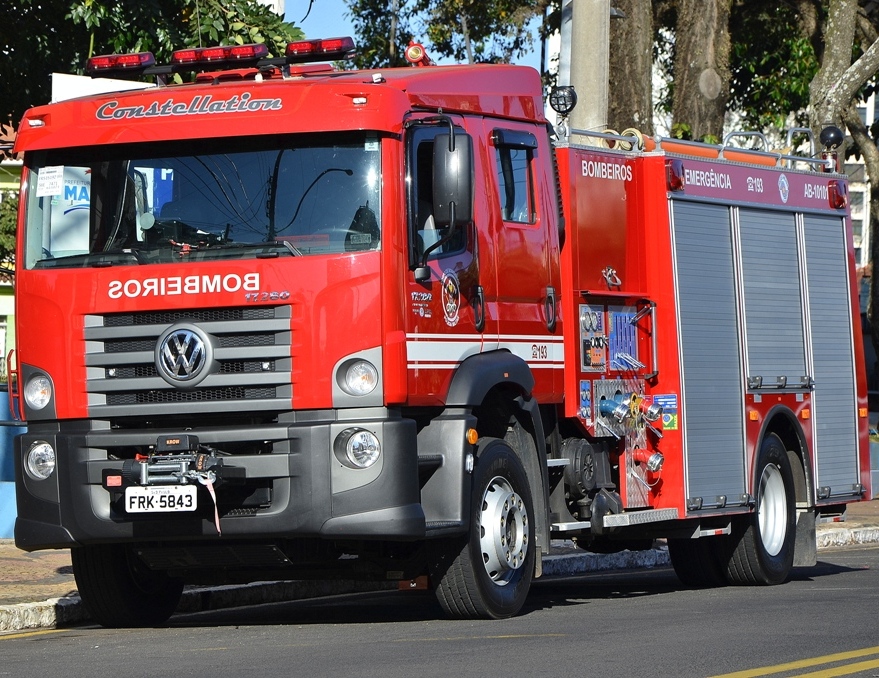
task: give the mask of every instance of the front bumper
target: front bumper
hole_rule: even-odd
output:
[[[16,545],[27,551],[95,543],[204,540],[232,538],[253,540],[304,537],[356,539],[414,540],[425,536],[425,517],[420,501],[415,423],[411,420],[391,417],[355,419],[349,412],[343,420],[332,413],[320,413],[310,421],[249,426],[173,429],[100,429],[86,421],[32,425],[26,433],[16,439],[17,520],[15,530]],[[126,513],[122,489],[104,487],[106,472],[120,472],[133,450],[149,450],[159,437],[186,434],[197,436],[200,443],[221,450],[225,447],[259,452],[223,455],[224,465],[235,468],[234,480],[215,487],[222,535],[216,531],[213,500],[204,485],[198,488],[198,508],[195,512]],[[381,461],[367,471],[349,468],[339,462],[332,449],[336,436],[353,425],[371,430],[382,443]],[[49,442],[56,450],[57,468],[50,478],[38,482],[23,472],[23,455],[37,440]]]

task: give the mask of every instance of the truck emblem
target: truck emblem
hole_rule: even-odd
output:
[[[787,203],[789,196],[789,183],[784,173],[779,176],[778,182],[779,194],[783,203]]]
[[[445,321],[450,326],[455,326],[458,322],[459,318],[458,316],[460,304],[460,284],[456,273],[450,269],[446,269],[443,274],[442,281],[442,303]]]
[[[207,376],[207,367],[210,361],[210,344],[202,334],[194,329],[182,326],[176,326],[169,329],[161,335],[156,345],[155,360],[157,371],[164,380],[175,386],[193,386]]]

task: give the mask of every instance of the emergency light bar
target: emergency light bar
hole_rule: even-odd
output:
[[[85,72],[92,77],[99,77],[103,75],[117,75],[121,73],[139,73],[156,64],[154,55],[150,52],[141,52],[130,54],[116,54],[97,56],[88,59]]]
[[[172,53],[171,62],[172,66],[177,66],[197,64],[211,64],[220,63],[225,64],[234,63],[239,65],[243,62],[260,60],[267,57],[269,53],[268,48],[265,44],[247,44],[245,45],[223,46],[200,48],[193,48],[177,50]]]
[[[339,37],[335,38],[308,40],[288,43],[286,48],[285,55],[287,63],[300,63],[314,61],[336,60],[349,58],[355,47],[353,39],[349,37]]]
[[[348,59],[354,55],[355,46],[352,37],[339,37],[335,38],[309,40],[287,43],[284,57],[268,58],[269,50],[266,44],[251,44],[179,49],[172,53],[170,65],[157,65],[153,54],[149,52],[105,55],[89,58],[85,71],[92,77],[109,77],[150,75],[163,76],[173,73],[189,71],[210,71],[248,67],[259,69],[314,62]]]

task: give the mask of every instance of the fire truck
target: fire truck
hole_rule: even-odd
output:
[[[846,504],[870,497],[867,401],[846,178],[833,163],[834,138],[814,158],[613,133],[578,131],[548,124],[538,72],[515,65],[433,65],[418,44],[409,47],[409,68],[338,70],[330,64],[351,54],[353,41],[344,38],[290,43],[283,57],[271,57],[263,45],[186,49],[160,65],[149,52],[91,58],[89,75],[151,80],[143,88],[85,96],[29,109],[20,124],[15,150],[24,157],[16,280],[16,352],[8,358],[16,413],[28,426],[16,443],[17,545],[25,550],[70,548],[78,590],[95,620],[108,627],[162,623],[175,611],[184,585],[318,578],[426,583],[452,618],[505,618],[517,613],[558,539],[596,553],[643,548],[665,539],[675,571],[686,586],[782,583],[795,566],[816,563],[815,524],[844,517]],[[575,104],[571,90],[557,90],[550,103],[565,116]]]

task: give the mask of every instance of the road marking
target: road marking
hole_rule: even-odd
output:
[[[796,661],[778,665],[746,670],[715,676],[711,678],[757,678],[804,668],[815,667],[826,664],[875,655],[879,655],[879,646],[867,648]],[[802,674],[795,674],[796,678],[831,678],[835,676],[844,676],[868,669],[879,668],[879,659],[842,666],[835,667],[815,672]]]
[[[414,638],[405,638],[397,639],[391,642],[403,643],[412,642],[445,642],[452,641],[456,642],[464,640],[504,640],[515,639],[538,638],[546,638],[569,637],[569,634],[555,633],[546,633],[544,634],[517,634],[495,635],[452,637]]]
[[[0,640],[8,640],[28,637],[58,633],[70,629],[45,629],[43,630],[38,630],[14,633],[0,633]]]

